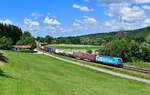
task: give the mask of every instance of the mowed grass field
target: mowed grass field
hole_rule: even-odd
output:
[[[51,44],[53,45],[49,45],[49,47],[60,49],[66,50],[79,51],[86,52],[88,50],[94,50],[92,51],[100,49],[100,46],[88,45],[78,45],[64,44]]]
[[[20,53],[5,51],[5,56],[6,54],[9,60],[4,69],[4,75],[0,75],[0,95],[149,95],[150,91],[150,85],[148,84],[143,83],[135,81],[124,79],[95,71],[81,67],[71,64],[64,62],[42,55],[30,54],[24,53]]]

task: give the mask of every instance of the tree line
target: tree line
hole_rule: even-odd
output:
[[[8,50],[12,48],[12,45],[31,45],[33,50],[36,46],[35,42],[35,38],[28,32],[26,31],[22,31],[21,28],[18,27],[13,25],[5,24],[0,23],[0,49]]]

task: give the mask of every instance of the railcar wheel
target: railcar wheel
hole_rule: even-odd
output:
[[[118,65],[119,68],[123,68],[123,64],[119,64],[121,65]]]

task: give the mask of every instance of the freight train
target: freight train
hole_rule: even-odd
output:
[[[124,63],[122,58],[116,57],[112,57],[99,55],[84,53],[80,52],[76,52],[64,50],[52,48],[45,46],[41,45],[43,46],[39,46],[40,49],[46,52],[52,53],[59,54],[70,57],[78,59],[83,60],[94,62],[103,64],[108,65],[119,67],[123,67],[123,65]]]

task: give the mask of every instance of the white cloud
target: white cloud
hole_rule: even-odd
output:
[[[150,3],[150,0],[133,0],[133,2],[141,4],[141,3]],[[131,0],[132,1],[132,0]]]
[[[120,22],[120,21],[116,19],[111,19],[113,20],[107,21],[105,22],[103,26],[105,28],[106,28],[107,31],[114,31],[127,30],[131,30],[136,29],[141,26],[137,23],[132,23]]]
[[[27,30],[34,31],[38,31],[40,28],[40,23],[37,21],[35,21],[31,19],[26,18],[25,20],[24,18],[24,25]]]
[[[55,25],[53,26],[57,25],[60,25],[61,24],[57,19],[53,18],[51,18],[47,16],[46,18],[45,16],[44,22],[43,20],[44,24],[51,25]]]
[[[0,23],[7,24],[13,24],[13,22],[11,20],[7,19],[3,20],[0,20]]]
[[[103,26],[103,27],[107,29],[107,31],[112,31],[127,30],[132,30],[145,27],[150,26],[150,19],[148,18],[142,21],[136,22],[137,23],[133,22],[129,23],[130,22],[122,22],[119,20],[115,19],[108,21],[105,22]]]
[[[115,20],[109,20],[111,21],[106,21],[104,24],[104,25],[108,30],[109,31],[114,31],[123,29],[123,27],[121,23],[119,21]]]
[[[131,7],[133,8],[128,7],[124,7],[119,11],[121,12],[120,16],[123,18],[121,19],[128,22],[132,22],[136,21],[134,22],[144,20],[146,16],[144,12],[144,10],[143,10],[138,7]]]
[[[79,27],[84,26],[88,26],[91,27],[89,26],[94,25],[98,24],[98,21],[94,18],[86,16],[85,16],[81,19],[75,19],[74,23],[73,21],[73,26]]]
[[[146,17],[145,11],[141,8],[137,6],[131,6],[130,4],[126,3],[123,3],[119,4],[110,4],[109,7],[108,15],[111,16],[112,16],[122,21],[129,22],[136,22],[144,20],[147,16]]]
[[[96,24],[97,22],[98,21],[94,18],[86,16],[84,16],[84,22],[88,24]]]
[[[149,19],[150,15],[149,14],[150,6],[148,5],[150,2],[150,0],[97,0],[102,3],[103,3],[107,10],[107,14],[110,18],[110,20],[109,21],[105,21],[104,27],[105,26],[106,26],[108,30],[108,31],[117,30],[130,30],[144,27],[149,26],[150,26]]]
[[[145,6],[144,4],[143,9],[148,10],[150,10],[150,6],[146,5]]]
[[[120,3],[124,3],[137,4],[141,4],[150,3],[150,0],[96,0],[101,3],[107,4]]]
[[[77,4],[73,4],[72,7],[78,9],[83,12],[91,12],[95,10],[86,6],[82,6]]]
[[[85,16],[79,19],[75,19],[72,25],[73,26],[71,26],[66,29],[66,28],[64,29],[68,31],[66,32],[73,32],[80,35],[87,34],[96,33],[101,31],[102,27],[101,28],[101,23],[94,18],[92,17]]]
[[[144,19],[143,26],[145,27],[150,26],[150,18],[149,18],[145,20]]]

